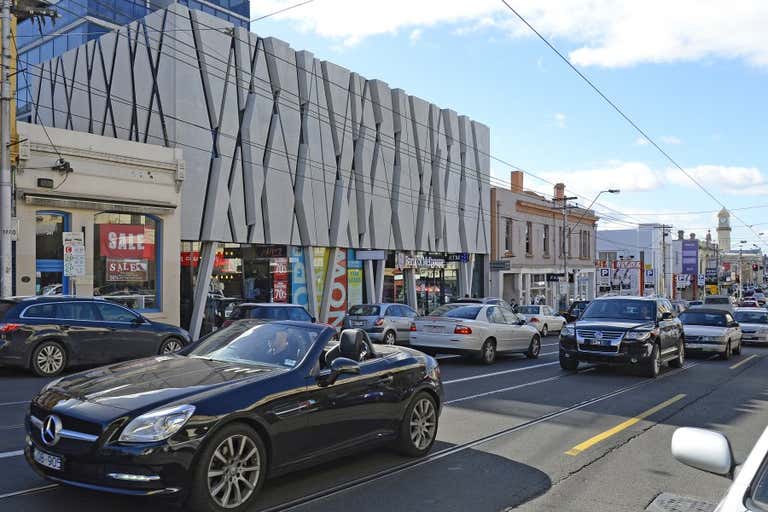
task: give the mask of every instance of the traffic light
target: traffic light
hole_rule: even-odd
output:
[[[752,264],[752,270],[754,271],[758,271],[759,267],[759,265],[757,264]]]

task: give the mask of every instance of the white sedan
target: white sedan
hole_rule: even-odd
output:
[[[544,305],[532,305],[528,306],[519,306],[518,313],[522,315],[526,320],[528,324],[536,328],[543,338],[551,332],[555,331],[560,332],[567,322],[565,318],[557,314],[552,307]]]
[[[743,343],[768,344],[768,311],[764,308],[736,308],[734,314],[734,318],[740,325],[743,335]]]
[[[495,361],[497,353],[522,353],[531,358],[538,357],[541,347],[541,337],[536,329],[526,324],[525,319],[508,308],[500,305],[468,304],[457,303],[444,305],[434,311],[431,315],[415,319],[411,328],[409,345],[428,354],[445,353],[477,356],[484,364],[491,364]]]
[[[714,352],[719,353],[722,359],[730,359],[733,354],[740,354],[742,349],[742,332],[739,323],[735,321],[730,312],[719,309],[710,309],[705,307],[689,309],[678,316],[683,325],[685,348],[685,352]]]
[[[731,478],[733,482],[724,498],[720,502],[716,509],[717,512],[760,512],[768,510],[768,428],[764,431],[744,463],[737,468],[729,440],[722,433],[696,428],[684,427],[676,430],[672,438],[671,449],[673,456],[682,463],[697,469]]]

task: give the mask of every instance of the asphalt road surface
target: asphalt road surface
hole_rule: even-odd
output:
[[[653,381],[614,370],[584,367],[577,375],[561,371],[557,361],[557,337],[544,339],[541,358],[534,360],[510,356],[489,367],[458,357],[439,358],[446,390],[446,406],[441,417],[437,442],[428,458],[414,461],[384,450],[340,460],[302,472],[268,481],[252,511],[294,510],[319,512],[345,510],[386,511],[531,511],[604,512],[643,511],[662,491],[717,501],[730,481],[686,467],[672,459],[669,449],[672,432],[681,425],[718,429],[730,437],[737,460],[743,460],[768,423],[768,348],[747,348],[732,360],[692,359],[680,370],[665,369],[661,377]],[[118,497],[52,485],[35,475],[20,454],[24,442],[23,419],[29,398],[47,382],[20,372],[0,369],[0,511],[35,511],[80,512],[84,510],[160,512],[168,509],[168,503],[156,499]]]

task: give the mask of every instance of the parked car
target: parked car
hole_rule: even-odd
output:
[[[757,301],[760,307],[761,306],[765,306],[766,304],[766,295],[761,291],[755,291],[754,296],[754,297]]]
[[[689,352],[718,352],[723,359],[730,359],[732,354],[740,354],[742,347],[742,331],[730,312],[718,309],[699,308],[685,312],[678,317],[683,324],[685,333],[685,350]]]
[[[537,358],[541,348],[541,336],[535,328],[526,324],[525,319],[508,308],[500,305],[470,304],[447,304],[435,310],[432,315],[416,319],[410,338],[410,345],[429,354],[444,353],[476,356],[483,364],[493,364],[498,353],[523,353],[530,358]]]
[[[473,298],[466,297],[464,298],[456,298],[458,299],[451,303],[477,304],[500,305],[511,309],[513,308],[506,300],[499,298],[495,297]]]
[[[734,315],[734,320],[739,323],[742,333],[742,343],[768,344],[768,311],[762,308],[736,308]]]
[[[691,427],[681,427],[674,432],[671,444],[671,452],[678,461],[691,467],[726,477],[734,481],[715,509],[719,512],[760,512],[768,510],[768,427],[762,434],[752,449],[745,462],[737,467],[729,439],[719,432]]]
[[[733,303],[731,296],[727,295],[712,295],[705,297],[703,302],[705,307],[710,308],[717,309],[721,309],[732,313],[734,308]]]
[[[367,304],[351,306],[343,322],[343,328],[359,328],[365,330],[372,341],[378,343],[384,343],[389,345],[400,344],[405,344],[409,341],[411,328],[414,319],[418,316],[417,312],[407,305],[394,303],[383,303],[379,304]]]
[[[566,318],[557,314],[550,306],[542,305],[526,305],[519,307],[517,312],[524,317],[528,324],[536,328],[542,337],[546,337],[551,332],[555,331],[560,332],[566,323]]]
[[[589,305],[590,301],[584,300],[579,300],[571,303],[566,313],[562,315],[566,320],[567,323],[573,322],[577,320],[581,316],[588,305]]]
[[[704,305],[704,302],[701,300],[693,300],[688,302],[688,309],[695,307],[699,307]]]
[[[681,300],[677,300],[675,301],[671,301],[672,306],[673,308],[673,312],[677,315],[678,315],[683,312],[689,307],[689,303],[686,301]]]
[[[0,299],[0,365],[14,366],[28,369],[39,376],[51,377],[60,373],[69,366],[107,364],[112,362],[175,352],[191,342],[190,335],[183,329],[151,320],[121,305],[101,299],[54,296]]]
[[[44,287],[41,292],[40,295],[46,296],[61,295],[63,294],[63,284],[52,284]]]
[[[174,495],[186,503],[185,510],[207,511],[246,510],[256,498],[266,478],[318,464],[374,446],[394,445],[406,456],[421,457],[429,452],[436,438],[444,393],[436,360],[409,348],[373,345],[362,330],[343,330],[338,343],[332,341],[337,331],[325,325],[285,321],[266,323],[244,319],[212,334],[179,353],[117,364],[65,377],[51,382],[33,399],[25,422],[27,435],[25,457],[34,470],[52,482],[120,494],[143,495]]]
[[[576,371],[581,362],[638,367],[646,377],[655,378],[660,372],[662,363],[668,362],[671,367],[680,368],[684,363],[683,328],[679,319],[675,317],[669,300],[662,298],[616,296],[599,298],[592,301],[578,321],[565,326],[560,336],[560,365],[565,370]]]
[[[740,301],[738,307],[747,308],[755,308],[760,307],[760,305],[756,299],[751,297],[749,298],[745,298]]]
[[[222,327],[226,327],[236,320],[247,319],[254,319],[268,321],[290,320],[314,323],[317,320],[309,313],[305,307],[297,304],[283,303],[250,303],[246,302],[235,305],[227,319],[222,322]]]

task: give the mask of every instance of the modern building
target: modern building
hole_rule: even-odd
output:
[[[15,287],[17,295],[34,295],[54,293],[104,296],[140,310],[150,318],[173,323],[179,323],[179,263],[181,225],[180,192],[184,177],[184,163],[181,150],[54,128],[44,130],[41,126],[18,122],[21,139],[18,164],[15,176],[15,210],[19,225],[15,259]],[[63,241],[72,233],[79,235],[84,242],[82,251],[67,251]],[[64,265],[77,265],[79,260],[80,271],[69,277]]]
[[[598,295],[614,294],[635,295],[659,295],[672,296],[672,279],[674,258],[670,237],[669,226],[649,222],[632,229],[601,230],[597,232],[598,267],[599,267],[597,290]]]
[[[521,304],[541,301],[560,309],[565,309],[566,292],[571,299],[590,299],[594,297],[595,283],[595,234],[597,218],[593,211],[563,204],[565,187],[562,183],[555,186],[552,201],[541,195],[524,189],[524,174],[518,170],[511,173],[511,189],[495,187],[491,188],[491,251],[490,294]]]
[[[99,37],[104,34],[145,16],[149,13],[167,7],[175,0],[49,0],[59,16],[54,22],[50,20],[40,23],[35,18],[19,23],[17,30],[18,66],[18,92],[17,97],[18,115],[21,119],[28,120],[30,115],[32,98],[30,84],[35,81],[41,72],[40,64]],[[227,21],[236,26],[248,29],[250,16],[249,0],[179,0],[180,4],[202,11]],[[134,34],[134,37],[149,37],[149,34]]]
[[[35,122],[45,125],[182,149],[186,171],[181,191],[181,323],[196,333],[215,307],[234,299],[305,304],[319,320],[339,324],[349,304],[387,300],[406,302],[425,313],[460,296],[484,294],[486,256],[490,248],[490,134],[487,126],[375,80],[371,80],[272,38],[264,38],[211,15],[174,4],[44,63],[42,78],[33,84]]]

